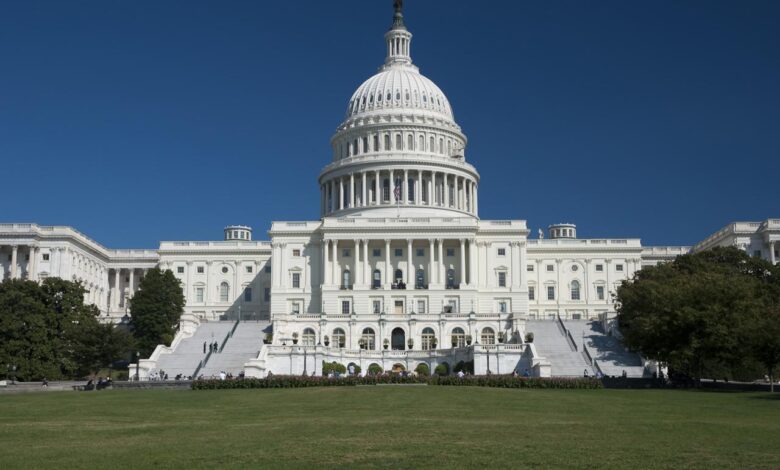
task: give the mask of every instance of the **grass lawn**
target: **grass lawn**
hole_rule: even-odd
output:
[[[780,468],[780,394],[673,391],[591,390],[527,390],[466,387],[416,387],[382,386],[291,389],[204,391],[105,391],[90,393],[56,392],[0,396],[0,468],[60,468],[221,467],[334,467],[344,465],[386,467],[521,467],[584,468]]]

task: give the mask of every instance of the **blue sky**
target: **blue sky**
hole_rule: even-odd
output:
[[[392,22],[391,0],[292,1],[75,1],[7,2],[0,6],[0,221],[71,225],[109,247],[154,248],[160,240],[220,239],[222,226],[234,223],[253,225],[257,239],[265,239],[271,221],[319,218],[317,175],[331,157],[329,141],[355,88],[378,69],[384,58],[383,34]],[[532,231],[560,221],[577,223],[580,237],[639,237],[646,244],[692,244],[733,220],[762,220],[780,213],[780,1],[650,1],[406,1],[405,13],[415,64],[446,93],[469,140],[466,157],[481,172],[480,216],[488,219],[526,218]]]

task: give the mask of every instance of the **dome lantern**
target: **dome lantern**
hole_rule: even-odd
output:
[[[404,25],[402,12],[403,4],[402,0],[395,0],[394,5],[395,12],[392,26],[388,32],[384,35],[387,46],[387,55],[383,69],[397,64],[404,65],[412,65],[410,54],[410,46],[412,35]]]

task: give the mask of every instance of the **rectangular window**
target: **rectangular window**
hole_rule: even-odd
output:
[[[426,310],[425,307],[425,301],[423,300],[418,300],[417,303],[417,313],[424,314]]]
[[[184,268],[183,266],[179,266],[178,268],[177,266],[177,273],[182,274],[184,273]]]
[[[344,314],[350,314],[350,301],[346,300],[343,300],[341,303],[341,313]]]
[[[253,266],[249,265],[245,267],[246,269],[246,273],[252,273],[253,271]]]
[[[43,261],[49,261],[50,258],[48,257],[51,256],[47,253],[44,253],[43,256]]]
[[[616,271],[621,271],[622,273],[623,269],[623,265],[621,264],[616,264],[615,267]]]
[[[300,304],[296,302],[294,302],[293,304],[292,302],[291,313],[295,315],[301,314],[300,313]]]
[[[373,308],[373,312],[374,314],[378,314],[381,313],[381,301],[379,300],[373,300],[372,304]]]
[[[270,288],[266,288],[268,287],[264,288],[264,301],[267,302],[265,303],[270,302]]]
[[[535,287],[529,287],[528,290],[528,296],[529,300],[535,300]]]
[[[265,273],[271,273],[272,268],[270,263],[267,263],[264,269]]]
[[[252,300],[252,290],[250,287],[246,287],[244,291],[244,301],[247,302],[251,302]]]
[[[204,288],[200,287],[195,288],[196,298],[196,302],[200,303],[204,302]]]
[[[761,257],[761,250],[754,250],[753,255],[755,257]]]
[[[402,257],[403,255],[403,249],[394,249],[395,257]]]
[[[381,255],[381,249],[373,249],[372,252],[372,256],[375,257],[380,257]]]
[[[506,287],[506,273],[504,272],[499,272],[498,275],[498,283],[499,287]]]
[[[507,303],[506,301],[503,301],[499,302],[499,313],[507,313]]]
[[[498,248],[497,250],[498,256],[505,256],[506,254],[506,249],[504,248]]]
[[[554,270],[554,265],[550,264],[549,263],[546,267],[547,272],[553,272]]]
[[[292,256],[295,257],[300,257],[301,253],[300,249],[293,249],[292,252]]]
[[[292,287],[295,288],[300,288],[300,273],[293,273],[292,276]]]
[[[351,249],[347,248],[344,248],[342,252],[342,256],[346,258],[351,256]]]
[[[547,289],[547,299],[550,300],[555,300],[555,287],[553,286],[548,286]]]
[[[534,270],[534,265],[532,264],[528,264],[527,267],[527,271],[529,272],[533,272]]]
[[[394,313],[397,314],[404,314],[404,304],[403,300],[395,300],[394,303]]]
[[[421,257],[425,256],[424,253],[424,249],[422,248],[417,248],[416,251],[416,255],[417,257]]]
[[[455,255],[455,250],[452,248],[447,248],[446,251],[446,256],[449,257],[454,257]]]
[[[603,272],[603,264],[596,264],[595,267],[596,272]]]
[[[603,300],[605,299],[605,295],[604,286],[597,286],[596,288],[597,296],[598,300]]]
[[[204,272],[204,267],[202,266],[197,266],[197,273],[199,274],[203,274]]]

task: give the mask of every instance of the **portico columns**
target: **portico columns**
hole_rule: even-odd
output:
[[[469,239],[469,273],[468,284],[473,287],[476,287],[476,274],[477,254],[476,250],[477,248],[475,239]]]
[[[407,242],[407,289],[413,288],[414,282],[414,269],[412,253],[413,246],[412,239],[408,239]]]
[[[443,173],[443,183],[444,203],[444,207],[449,207],[450,203],[450,197],[448,185],[448,178],[446,173]]]
[[[120,274],[120,269],[115,267],[114,286],[114,290],[112,298],[112,302],[114,310],[118,310],[119,306],[119,296]]]
[[[370,269],[368,249],[369,240],[365,239],[362,240],[363,244],[363,263],[364,267],[363,272],[363,284],[366,285],[370,283]]]
[[[134,291],[134,271],[136,270],[131,268],[129,271],[129,289],[128,298],[132,298]],[[189,289],[189,279],[188,280],[186,288],[187,289]],[[185,299],[187,298],[187,294],[185,291]],[[186,264],[191,264],[191,261]],[[188,276],[189,277],[189,273]]]
[[[332,242],[332,255],[331,259],[332,277],[332,284],[339,285],[338,268],[338,240],[334,239]]]
[[[30,246],[29,250],[30,258],[28,264],[28,279],[33,281],[37,280],[36,270],[37,258],[37,252],[38,248],[34,246]]]
[[[478,188],[475,182],[474,193],[474,205],[473,214],[478,217]]]
[[[380,182],[380,173],[378,169],[376,172],[375,170],[375,179],[374,181],[375,185],[374,200],[376,205],[379,205],[381,203]]]
[[[362,190],[361,192],[362,196],[361,200],[361,204],[363,207],[368,206],[367,197],[367,174],[364,170],[364,172],[362,172]]]
[[[390,264],[390,240],[385,238],[385,269],[384,284],[384,288],[386,289],[390,288],[390,279],[391,275]]]
[[[445,277],[444,269],[445,269],[443,253],[443,239],[437,239],[438,247],[438,265],[437,284],[445,284]]]
[[[776,264],[775,247],[775,241],[771,241],[769,244],[770,252],[770,260],[773,265]]]
[[[435,258],[434,260],[435,250],[434,239],[429,239],[429,259],[428,282],[429,285],[435,283]]]
[[[323,284],[328,285],[331,283],[330,278],[329,252],[329,240],[323,240],[322,245],[322,255],[323,277]]]
[[[355,186],[354,173],[350,173],[350,178],[349,199],[349,207],[354,209],[355,205]]]
[[[363,264],[361,260],[362,251],[360,239],[353,240],[354,246],[354,257],[355,277],[352,281],[353,283],[358,285],[362,284],[363,274]]]
[[[466,285],[466,266],[465,243],[465,239],[459,239],[460,245],[460,285]]]
[[[344,191],[343,178],[339,177],[339,210],[343,210],[344,206]]]
[[[17,264],[18,246],[13,244],[12,249],[11,270],[11,278],[16,280],[17,276]]]
[[[404,170],[403,175],[404,179],[402,183],[402,191],[403,191],[401,203],[405,205],[408,204],[409,196],[408,174],[408,170]]]
[[[434,205],[433,198],[434,175],[432,171],[428,186],[427,187],[427,193],[428,195],[427,200],[428,204],[426,205],[432,206]]]

